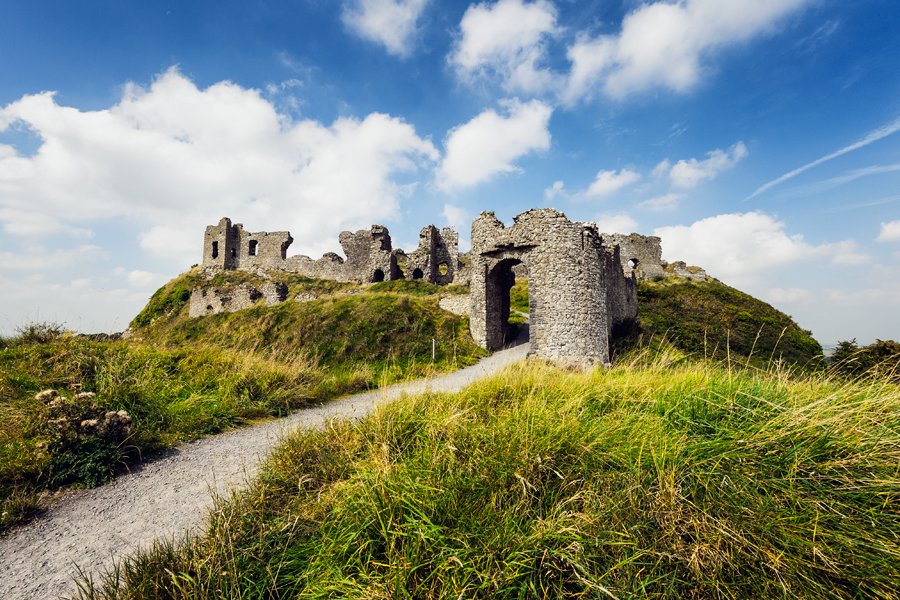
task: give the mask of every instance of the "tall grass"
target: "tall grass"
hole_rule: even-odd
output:
[[[736,597],[894,597],[900,581],[900,387],[884,382],[846,382],[827,377],[717,366],[687,360],[677,352],[665,351],[630,358],[610,371],[578,375],[532,361],[454,395],[426,394],[391,403],[360,422],[339,422],[291,437],[270,457],[258,481],[247,490],[217,504],[204,535],[176,545],[164,544],[126,559],[108,577],[82,583],[82,597],[375,598]]]
[[[276,307],[259,306],[236,313],[188,319],[183,305],[179,313],[161,317],[130,341],[100,342],[63,333],[38,337],[46,328],[37,327],[26,341],[22,335],[0,351],[0,530],[28,517],[37,507],[37,493],[67,480],[90,485],[106,480],[147,455],[182,440],[238,426],[254,419],[283,415],[292,409],[376,386],[457,368],[474,362],[483,352],[469,337],[466,320],[438,309],[436,298],[365,292],[348,297],[328,298],[303,304],[290,302]],[[37,391],[53,388],[70,398],[80,392],[96,392],[101,410],[126,410],[133,421],[132,434],[120,448],[89,439],[65,451],[76,456],[54,456],[53,433],[44,403],[34,399]],[[57,472],[61,462],[67,465],[62,477]],[[436,353],[432,359],[432,339],[436,339]]]

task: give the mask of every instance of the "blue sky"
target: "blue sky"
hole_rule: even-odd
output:
[[[679,2],[504,0],[476,3],[429,0],[159,1],[5,1],[0,10],[0,333],[9,334],[28,320],[58,320],[82,331],[121,330],[158,286],[200,259],[202,228],[226,215],[254,230],[290,230],[296,239],[291,253],[336,251],[338,231],[383,223],[401,248],[413,249],[420,226],[454,224],[466,242],[470,220],[482,210],[494,210],[504,221],[533,206],[554,206],[574,219],[599,222],[601,229],[661,235],[665,258],[702,265],[713,275],[790,313],[822,342],[900,338],[900,51],[900,5],[894,0],[683,0]]]

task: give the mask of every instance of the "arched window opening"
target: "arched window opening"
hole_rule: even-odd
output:
[[[412,276],[413,279],[423,279],[424,275],[423,271],[419,268],[415,268],[413,271]]]
[[[257,251],[258,241],[256,240],[250,240],[249,242],[248,253],[249,256],[255,256],[257,255]]]
[[[632,270],[636,269],[639,263],[638,259],[634,258],[631,258],[628,262],[628,263]]]
[[[376,269],[373,274],[372,278],[372,282],[382,282],[385,280],[385,276],[384,271],[380,269]]]

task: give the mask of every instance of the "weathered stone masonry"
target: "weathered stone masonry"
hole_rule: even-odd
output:
[[[706,281],[708,277],[705,271],[698,267],[689,267],[682,260],[668,263],[662,259],[661,238],[654,236],[644,236],[636,233],[626,234],[602,234],[604,243],[608,245],[618,245],[620,249],[620,258],[623,271],[626,275],[632,273],[640,280],[644,280],[667,276],[674,276],[701,281]]]
[[[470,327],[474,339],[488,349],[498,349],[506,342],[509,308],[509,291],[514,282],[513,266],[523,264],[528,271],[531,356],[584,366],[609,363],[609,339],[614,327],[637,316],[637,303],[634,276],[624,276],[617,244],[605,244],[594,224],[569,221],[564,214],[552,209],[532,209],[515,217],[513,225],[508,228],[491,213],[484,213],[472,223],[472,237],[470,295]]]
[[[468,312],[473,339],[489,350],[501,348],[509,335],[510,291],[517,275],[529,277],[530,342],[532,356],[583,366],[609,363],[609,341],[617,327],[637,318],[636,280],[669,275],[706,280],[704,270],[677,262],[669,264],[661,259],[660,237],[600,233],[594,223],[571,222],[563,213],[550,209],[532,209],[515,217],[513,226],[507,227],[490,213],[484,213],[472,224],[472,246],[467,267],[461,270],[457,233],[448,227],[440,230],[431,224],[421,230],[418,249],[408,254],[393,248],[388,230],[379,224],[356,232],[342,231],[339,240],[347,259],[331,252],[316,260],[305,256],[286,256],[293,239],[288,231],[251,233],[226,218],[205,230],[203,266],[211,269],[280,270],[316,278],[365,283],[404,278],[446,284],[465,279],[471,284],[468,305],[460,298],[443,299],[440,306],[457,313]],[[287,290],[268,283],[259,290],[245,285],[229,289],[203,288],[192,291],[189,315],[196,316],[240,310],[264,299],[270,305],[286,300]]]
[[[218,224],[206,227],[204,242],[203,266],[212,268],[252,270],[262,268],[296,273],[310,277],[340,281],[371,282],[401,279],[423,279],[432,283],[447,284],[452,282],[458,269],[458,234],[450,228],[439,230],[431,224],[421,230],[419,248],[407,256],[400,250],[393,249],[388,228],[375,224],[369,229],[355,232],[343,231],[338,238],[347,259],[333,253],[327,253],[317,260],[302,255],[287,257],[287,250],[294,240],[288,231],[252,233],[245,231],[242,224],[233,224],[229,218],[222,218]],[[406,259],[406,269],[402,271],[398,259]]]

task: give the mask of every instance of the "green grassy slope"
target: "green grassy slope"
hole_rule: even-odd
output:
[[[661,281],[638,281],[638,311],[640,331],[643,337],[663,337],[677,347],[694,355],[721,358],[725,357],[727,352],[739,356],[755,356],[763,363],[779,358],[794,364],[820,366],[823,359],[821,346],[808,331],[801,329],[790,317],[764,302],[715,280],[696,282],[672,277]]]
[[[133,323],[133,339],[101,342],[61,333],[5,341],[6,348],[0,349],[0,530],[26,517],[34,508],[37,492],[73,483],[96,485],[141,457],[185,439],[240,425],[250,420],[285,413],[291,409],[383,384],[466,366],[485,354],[469,337],[467,320],[438,309],[435,286],[396,283],[388,288],[326,282],[284,275],[293,295],[300,292],[322,294],[321,299],[303,303],[289,302],[273,307],[260,305],[235,313],[188,319],[186,291],[203,280],[197,270],[176,278],[158,291]],[[111,438],[80,424],[118,410],[126,410],[132,419],[127,439]],[[216,285],[261,284],[260,278],[243,272],[217,275]],[[63,408],[35,398],[37,391],[54,388],[70,400]],[[90,402],[74,402],[78,392],[95,392],[97,398]],[[432,338],[437,352],[432,361]]]
[[[539,598],[664,597],[669,598],[894,597],[900,577],[900,387],[883,382],[855,383],[719,367],[664,352],[654,358],[626,362],[609,371],[575,374],[540,364],[522,365],[455,395],[424,395],[394,402],[359,423],[346,422],[291,437],[268,461],[259,480],[248,490],[216,507],[205,535],[180,546],[163,545],[128,559],[115,576],[96,586],[86,585],[85,597],[374,598]]]

